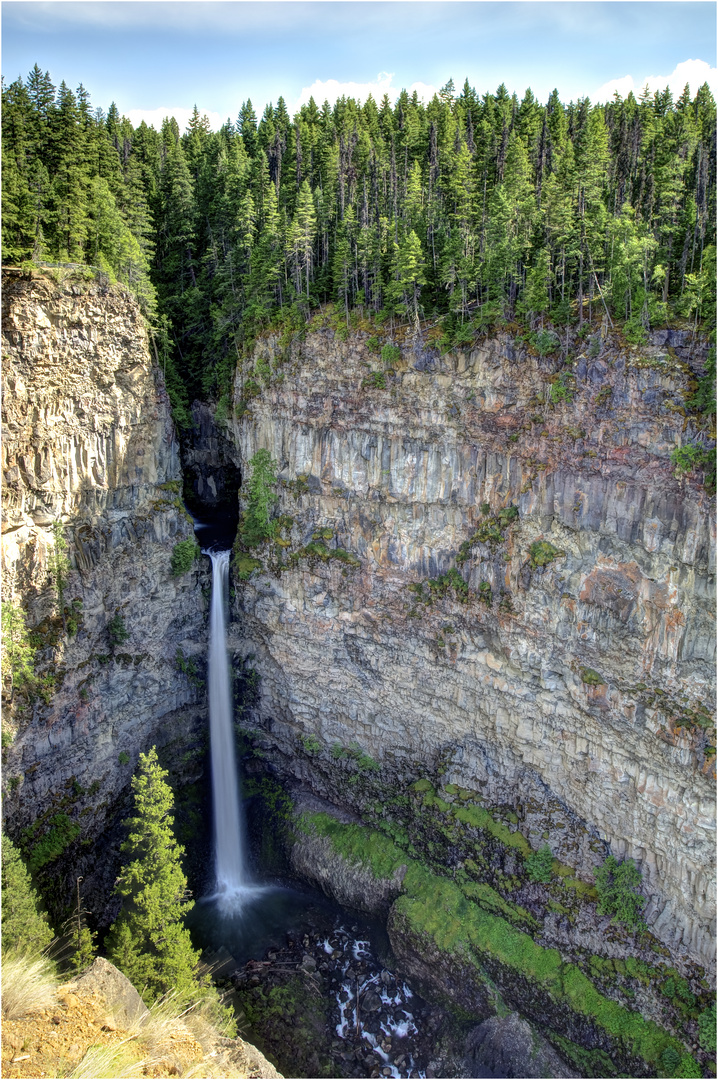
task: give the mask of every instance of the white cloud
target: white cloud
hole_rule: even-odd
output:
[[[718,68],[711,67],[705,60],[687,60],[678,64],[670,75],[651,75],[635,81],[631,75],[611,80],[602,85],[595,93],[589,96],[593,102],[604,102],[610,100],[616,90],[624,99],[630,91],[638,98],[646,84],[651,93],[670,87],[674,97],[679,97],[687,83],[690,88],[690,92],[694,96],[700,86],[707,82],[714,96],[718,93]]]
[[[391,86],[394,73],[380,72],[374,82],[339,81],[335,79],[323,80],[318,79],[310,86],[303,88],[298,98],[293,104],[294,113],[313,98],[320,107],[326,99],[331,104],[343,96],[351,97],[365,103],[370,94],[378,104],[386,93],[393,103],[403,88]],[[419,98],[428,102],[438,90],[434,86],[420,82],[415,82],[407,89],[410,95],[416,90]]]
[[[163,120],[167,117],[174,118],[180,127],[180,132],[184,132],[193,113],[193,109],[182,107],[169,107],[161,106],[151,110],[133,109],[124,113],[135,128],[144,120],[148,126],[154,126],[158,131],[161,127]],[[206,115],[213,131],[218,131],[227,118],[222,118],[219,113],[211,111],[205,111],[199,108],[200,116]]]

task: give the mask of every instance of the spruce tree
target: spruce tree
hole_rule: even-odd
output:
[[[18,850],[10,839],[3,833],[1,838],[2,852],[2,896],[1,919],[3,953],[14,951],[30,955],[40,952],[48,947],[54,936],[52,928],[48,925],[47,916],[38,912],[38,897]]]
[[[148,1004],[172,989],[182,999],[198,990],[196,972],[200,952],[193,949],[189,933],[183,924],[183,917],[193,906],[180,860],[184,850],[175,839],[172,826],[173,793],[166,781],[167,771],[161,768],[155,747],[146,754],[140,754],[138,768],[131,785],[134,797],[134,814],[125,822],[130,833],[121,848],[129,856],[117,881],[116,890],[123,898],[123,907],[107,938],[108,957],[135,985]]]

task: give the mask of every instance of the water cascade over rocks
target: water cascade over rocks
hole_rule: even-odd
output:
[[[237,911],[260,890],[250,884],[244,853],[240,812],[238,776],[234,740],[232,707],[226,641],[226,599],[230,552],[208,550],[212,565],[212,587],[209,646],[209,708],[215,847],[216,898],[221,909],[228,913]]]

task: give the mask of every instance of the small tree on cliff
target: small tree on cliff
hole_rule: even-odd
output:
[[[254,546],[274,536],[274,527],[270,517],[270,512],[275,496],[276,475],[277,463],[266,449],[259,449],[250,460],[251,473],[248,483],[248,497],[247,506],[243,516],[242,539],[247,546]]]
[[[109,934],[107,945],[109,959],[134,983],[148,1004],[172,989],[182,998],[192,994],[200,988],[195,974],[200,953],[192,948],[189,932],[183,925],[183,915],[193,907],[180,861],[185,849],[176,842],[173,832],[173,792],[165,780],[167,773],[159,764],[156,749],[152,748],[149,753],[140,755],[138,770],[132,781],[135,814],[125,822],[130,834],[121,849],[129,855],[116,884],[116,891],[123,896],[123,907]]]

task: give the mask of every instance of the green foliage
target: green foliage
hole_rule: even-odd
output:
[[[655,1067],[668,1046],[673,1046],[681,1055],[682,1075],[694,1075],[688,1070],[697,1066],[679,1042],[656,1024],[601,994],[579,968],[562,960],[558,950],[542,948],[526,933],[514,927],[505,918],[481,907],[481,894],[476,894],[477,903],[468,897],[457,884],[432,872],[421,863],[411,858],[391,840],[366,826],[345,825],[323,814],[304,814],[300,826],[328,837],[335,849],[352,863],[359,862],[370,868],[378,879],[388,879],[402,867],[406,867],[400,897],[395,901],[393,919],[406,922],[413,933],[429,937],[435,946],[463,964],[472,964],[482,971],[485,957],[527,978],[536,988],[580,1015],[588,1017],[617,1041]]]
[[[532,880],[543,883],[547,883],[551,880],[552,874],[553,855],[548,844],[545,844],[536,851],[526,860],[525,867],[527,874]]]
[[[386,378],[384,372],[373,372],[361,380],[362,389],[366,387],[377,389],[386,389]]]
[[[671,454],[671,462],[676,471],[676,476],[679,477],[684,474],[698,469],[703,470],[706,475],[707,486],[715,487],[716,465],[716,453],[715,448],[711,450],[701,444],[687,444],[673,450]]]
[[[579,672],[582,682],[587,685],[593,686],[604,685],[605,681],[598,672],[591,668],[587,667],[581,667]]]
[[[353,742],[347,747],[343,747],[339,744],[334,744],[332,748],[332,755],[336,760],[346,759],[352,761],[360,771],[379,771],[380,765],[371,756],[362,751],[358,743]]]
[[[419,327],[419,314],[428,314],[447,345],[470,345],[474,334],[521,316],[540,325],[538,348],[548,350],[553,331],[542,322],[550,316],[556,326],[595,323],[597,313],[613,314],[634,340],[675,314],[697,326],[715,322],[714,100],[707,86],[675,102],[660,91],[644,100],[614,98],[606,105],[511,100],[503,88],[479,96],[467,83],[464,93],[424,103],[406,94],[380,108],[345,97],[326,109],[303,104],[293,119],[283,103],[215,132],[196,114],[184,134],[170,117],[158,129],[129,123],[115,108],[93,109],[82,86],[75,93],[38,68],[2,88],[3,257],[20,265],[39,260],[76,264],[75,276],[106,287],[114,278],[131,288],[152,325],[152,342],[178,424],[189,425],[189,402],[198,397],[218,401],[222,417],[235,356],[249,357],[260,333],[275,330],[282,351],[320,305],[342,301],[330,325],[346,334],[354,309],[362,307],[362,332],[383,326],[398,314]],[[261,375],[244,383],[240,414],[263,385]],[[358,150],[347,158],[347,141],[355,139]]]
[[[493,600],[493,595],[490,583],[487,581],[481,581],[479,586],[478,595],[480,602],[482,602],[490,608]]]
[[[46,819],[40,819],[23,831],[21,842],[23,851],[27,852],[27,866],[33,874],[59,857],[81,833],[81,827],[77,822],[73,822],[64,812],[58,812]]]
[[[613,916],[613,921],[633,929],[640,929],[645,925],[641,913],[647,901],[640,891],[642,877],[632,858],[619,864],[613,855],[607,857],[602,866],[595,871],[596,887],[599,896],[598,909],[599,914],[608,914]]]
[[[18,603],[10,601],[2,601],[1,609],[2,629],[2,660],[3,678],[10,681],[11,698],[17,689],[27,689],[34,685],[34,667],[36,650],[31,641],[29,632],[26,625],[25,615]]]
[[[316,755],[320,753],[323,745],[319,739],[314,734],[302,735],[300,738],[304,751],[311,756]]]
[[[130,633],[127,628],[123,616],[118,611],[110,621],[107,626],[107,632],[110,644],[113,649],[117,646],[122,644],[130,637]]]
[[[544,540],[540,540],[532,543],[529,549],[529,559],[532,568],[544,567],[563,554],[551,542]]]
[[[401,352],[399,346],[388,343],[381,348],[381,358],[386,367],[392,367],[400,361],[401,357]]]
[[[406,587],[416,595],[417,602],[432,606],[435,601],[449,596],[452,591],[459,602],[464,603],[468,602],[469,587],[459,571],[455,568],[451,568],[438,578],[416,583],[411,583]]]
[[[714,1055],[716,1051],[716,1005],[715,1000],[710,1007],[702,1012],[698,1018],[699,1038],[701,1047],[707,1052]]]
[[[204,684],[203,680],[199,677],[196,662],[193,657],[186,657],[181,648],[178,647],[175,656],[175,663],[177,668],[182,674],[186,675],[190,683],[197,688],[201,688]]]
[[[254,572],[262,568],[262,561],[251,556],[247,553],[239,549],[235,551],[233,562],[234,568],[240,581],[248,581]]]
[[[184,850],[177,842],[173,832],[173,794],[166,780],[167,772],[160,767],[156,751],[153,747],[147,754],[140,754],[138,768],[132,780],[134,813],[126,822],[128,837],[121,847],[126,857],[115,888],[123,899],[122,909],[107,938],[108,957],[141,991],[147,1003],[172,990],[182,999],[196,993],[198,986],[196,971],[200,954],[192,946],[188,930],[183,926],[183,917],[192,906],[180,860]]]
[[[694,394],[686,400],[687,407],[708,417],[716,416],[716,348],[714,344],[710,350],[704,373],[697,381],[698,385]]]
[[[636,319],[632,319],[625,323],[623,330],[624,336],[628,342],[634,345],[646,344],[647,336],[645,328],[640,320]]]
[[[130,759],[129,755],[125,751],[121,751],[118,755],[118,763],[123,766],[129,763]]]
[[[27,954],[37,953],[47,948],[53,939],[53,932],[47,921],[46,915],[40,913],[38,897],[18,850],[9,838],[3,832],[2,837],[2,903],[1,907],[2,947],[3,953],[11,951]]]
[[[572,402],[574,391],[574,377],[570,372],[564,371],[551,383],[550,390],[550,400],[554,405],[564,401],[568,403]]]
[[[82,612],[83,604],[81,599],[75,597],[72,601],[69,609],[65,607],[66,625],[67,635],[71,637],[76,634],[82,625],[83,621],[83,614]]]
[[[61,522],[56,520],[53,524],[53,545],[48,554],[48,569],[56,591],[58,609],[63,618],[63,627],[66,627],[64,596],[70,566],[67,554],[67,545],[64,534],[64,528]]]
[[[545,356],[557,350],[560,346],[560,342],[556,333],[546,330],[542,330],[534,335],[533,340],[535,347],[541,356]]]
[[[251,473],[247,485],[247,502],[242,522],[242,542],[249,547],[256,546],[273,537],[275,532],[274,525],[270,518],[270,511],[275,498],[276,475],[277,463],[266,449],[259,449],[250,460]]]
[[[173,548],[171,558],[171,571],[173,576],[179,576],[186,573],[191,570],[195,562],[199,557],[201,552],[199,546],[194,539],[190,538],[185,540],[177,542]]]

